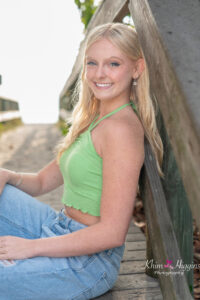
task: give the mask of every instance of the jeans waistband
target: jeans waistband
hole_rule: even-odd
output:
[[[59,213],[59,218],[62,219],[62,218],[64,219],[66,223],[64,224],[68,225],[70,222],[70,225],[75,226],[82,228],[88,227],[88,225],[86,225],[77,221],[74,219],[65,214],[65,210],[63,207]]]

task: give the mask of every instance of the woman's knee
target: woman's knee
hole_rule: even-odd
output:
[[[10,232],[14,232],[12,226],[17,223],[17,228],[23,231],[23,232],[34,234],[34,236],[39,237],[41,233],[41,227],[44,222],[53,211],[50,206],[46,205],[47,204],[42,203],[28,194],[15,187],[11,185],[7,184],[4,189],[0,197],[0,216],[1,220],[6,222],[10,224],[6,226],[9,227]],[[0,233],[2,232],[0,229]]]
[[[0,210],[1,212],[3,208],[7,209],[7,208],[15,210],[19,209],[22,211],[29,209],[33,210],[32,211],[44,209],[46,209],[42,207],[46,205],[42,203],[30,195],[19,189],[9,184],[6,184],[1,195],[0,196]]]
[[[15,199],[16,189],[15,187],[9,184],[6,184],[3,189],[2,193],[0,195],[0,203],[2,203],[2,202],[13,198],[14,199]]]
[[[15,187],[9,184],[6,184],[0,196],[0,215],[7,215],[8,211],[12,210],[12,212],[16,211],[20,203],[19,199],[22,199],[19,194],[20,194],[20,190]]]
[[[0,206],[2,202],[6,201],[6,203],[11,202],[16,202],[17,200],[22,199],[22,194],[24,197],[24,193],[15,187],[9,184],[6,184],[0,196]]]

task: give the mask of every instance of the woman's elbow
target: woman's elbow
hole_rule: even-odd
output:
[[[118,238],[116,243],[116,247],[121,247],[125,242],[125,237],[121,237],[123,238]]]
[[[117,229],[115,234],[111,234],[111,238],[110,236],[109,240],[111,243],[111,247],[109,248],[113,248],[120,247],[124,244],[126,239],[126,235],[120,234],[117,233]]]
[[[122,246],[125,242],[126,238],[126,233],[123,231],[118,229],[111,224],[109,223],[106,224],[106,223],[101,222],[101,228],[102,238],[101,240],[105,241],[103,242],[106,246],[106,247],[110,249]]]

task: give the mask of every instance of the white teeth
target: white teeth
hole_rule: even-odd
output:
[[[113,85],[110,83],[96,83],[97,86],[102,87],[107,87]]]

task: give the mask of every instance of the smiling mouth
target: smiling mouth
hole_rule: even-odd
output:
[[[107,88],[112,86],[112,83],[99,83],[95,82],[95,85],[98,87],[103,88]]]

